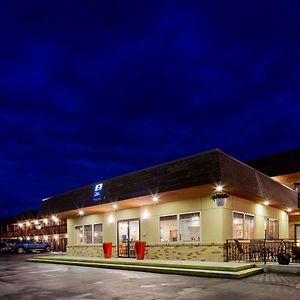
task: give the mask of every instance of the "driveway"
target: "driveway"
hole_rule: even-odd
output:
[[[117,270],[48,264],[32,263],[25,260],[33,255],[29,254],[18,255],[14,254],[1,254],[0,259],[0,299],[121,299],[236,299],[295,299],[299,297],[300,289],[300,276],[269,273],[261,274],[248,278],[240,280],[195,277],[149,273]]]

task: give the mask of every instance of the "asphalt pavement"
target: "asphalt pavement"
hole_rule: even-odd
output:
[[[0,254],[0,299],[83,299],[170,299],[273,299],[298,299],[300,292],[300,275],[265,273],[239,280],[230,279],[208,278],[150,273],[131,271],[105,269],[27,262],[26,259],[32,257],[32,254]]]

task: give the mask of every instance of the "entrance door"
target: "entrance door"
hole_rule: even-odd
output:
[[[140,239],[140,235],[139,228],[140,224],[139,219],[136,219],[132,220],[123,220],[118,222],[118,256],[121,257],[130,257],[134,258],[135,256],[135,242]]]

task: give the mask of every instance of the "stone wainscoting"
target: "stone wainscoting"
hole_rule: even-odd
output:
[[[225,261],[226,257],[226,252],[224,244],[219,244],[209,243],[205,244],[193,243],[178,243],[174,244],[160,244],[146,245],[145,259],[168,260],[183,260],[206,261],[212,261],[221,262]],[[81,245],[77,246],[67,246],[67,255],[72,256],[103,257],[103,252],[102,245]],[[113,256],[117,257],[116,247],[113,245]]]
[[[72,256],[77,256],[96,257],[103,257],[103,250],[102,245],[79,245],[77,246],[67,246],[67,255]],[[115,252],[113,248],[113,253]]]
[[[224,244],[216,244],[208,243],[210,244],[187,243],[182,243],[178,244],[164,244],[148,245],[146,248],[146,259],[155,259],[178,260],[183,260],[206,261],[214,261],[221,262],[225,261],[226,255],[225,251]]]

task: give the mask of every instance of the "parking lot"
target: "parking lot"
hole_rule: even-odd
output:
[[[300,276],[270,273],[261,274],[240,280],[194,277],[138,272],[84,267],[34,263],[25,261],[33,254],[0,254],[0,299],[126,299],[242,299],[282,299],[299,297],[300,289]]]

